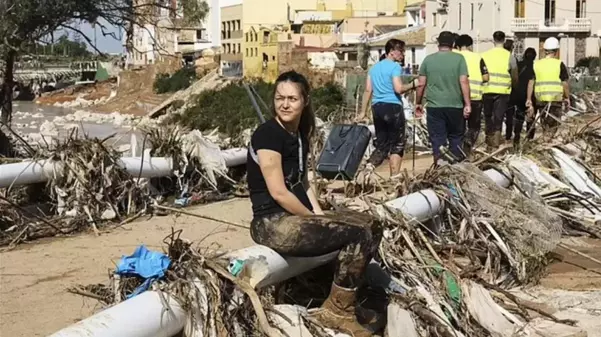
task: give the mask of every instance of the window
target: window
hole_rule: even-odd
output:
[[[586,0],[576,0],[576,18],[585,18],[586,16]]]
[[[474,3],[470,4],[470,30],[474,30]]]
[[[241,53],[241,44],[239,43],[238,42],[237,47],[238,53]]]
[[[545,23],[548,27],[555,24],[555,17],[556,11],[555,0],[545,0],[545,5],[544,9],[545,17]]]
[[[514,17],[517,18],[525,18],[525,4],[526,0],[514,0]]]
[[[240,30],[241,28],[241,22],[240,20],[236,20],[236,25],[237,29],[235,30]]]
[[[258,50],[255,46],[254,51],[254,56],[258,56]]]
[[[268,31],[264,31],[263,34],[263,43],[269,43],[269,37],[270,33]]]
[[[458,21],[459,19],[458,25],[458,29],[461,30],[462,28],[462,3],[459,3],[458,6]]]
[[[435,27],[437,26],[437,15],[436,13],[432,13],[432,26]]]
[[[199,40],[206,40],[207,38],[206,33],[206,29],[198,29],[200,30],[196,30],[196,39]]]
[[[249,49],[247,48],[246,47],[245,52],[246,57],[250,56],[249,55]]]
[[[247,33],[249,32],[245,33],[245,41],[248,42],[249,42],[249,33]]]

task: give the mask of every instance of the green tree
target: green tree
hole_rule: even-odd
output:
[[[54,33],[59,30],[68,31],[79,35],[90,45],[96,49],[91,39],[78,28],[81,22],[98,25],[103,35],[110,35],[117,39],[116,35],[110,31],[110,26],[124,29],[131,33],[135,26],[158,25],[158,12],[167,11],[171,17],[175,18],[178,13],[184,13],[183,23],[200,21],[208,13],[208,6],[204,0],[184,0],[178,1],[180,8],[172,8],[168,6],[172,1],[162,0],[0,0],[0,61],[3,65],[3,83],[0,92],[0,104],[1,112],[0,123],[9,124],[12,116],[12,96],[14,64],[19,54],[26,52],[27,48],[36,45],[51,36],[54,49],[74,47],[77,52],[81,52],[81,44],[74,45],[67,39],[61,43],[59,38],[58,46],[54,46]]]

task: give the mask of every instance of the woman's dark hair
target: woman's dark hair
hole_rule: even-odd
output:
[[[530,47],[525,50],[523,58],[525,61],[529,61],[532,62],[536,59],[537,55],[537,53],[535,49]]]
[[[387,55],[386,54],[382,54],[379,59],[379,61],[381,61],[387,58]]]
[[[275,82],[274,92],[274,96],[279,84],[283,82],[289,82],[297,84],[305,103],[301,116],[299,127],[299,133],[308,140],[310,140],[314,132],[316,123],[315,116],[310,99],[310,92],[311,90],[310,85],[305,76],[293,70],[291,71],[285,72],[279,75]],[[276,115],[275,108],[272,114]]]
[[[514,41],[510,39],[506,39],[503,45],[503,46],[506,50],[511,52],[513,51]]]
[[[403,50],[405,46],[405,42],[401,40],[397,39],[389,39],[385,45],[385,54],[387,55],[393,50]]]

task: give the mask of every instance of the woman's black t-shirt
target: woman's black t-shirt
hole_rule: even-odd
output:
[[[258,127],[251,137],[251,144],[256,154],[256,152],[262,149],[275,151],[281,154],[283,173],[288,190],[292,192],[310,211],[312,207],[302,182],[307,171],[308,145],[308,141],[302,137],[302,152],[303,160],[302,177],[300,172],[299,153],[299,141],[298,136],[292,135],[281,126],[275,119],[271,119]],[[247,158],[247,176],[253,213],[254,217],[260,217],[282,212],[287,212],[271,196],[268,191],[266,183],[259,166],[253,159],[249,151]]]

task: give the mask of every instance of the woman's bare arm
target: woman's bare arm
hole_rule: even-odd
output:
[[[282,169],[282,161],[281,154],[275,151],[262,149],[257,151],[261,172],[266,182],[269,194],[280,206],[293,215],[312,215],[313,213],[306,207],[302,203],[293,193],[288,190],[286,186]]]

